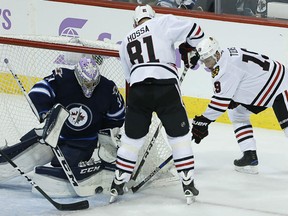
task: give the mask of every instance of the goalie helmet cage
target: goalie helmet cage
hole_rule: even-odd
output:
[[[69,58],[76,53],[82,53],[91,54],[97,59],[100,55],[103,61],[99,60],[100,74],[115,82],[124,98],[126,94],[126,84],[118,52],[119,45],[109,42],[85,40],[81,39],[82,46],[71,44],[71,37],[55,36],[16,35],[0,37],[0,101],[1,115],[0,119],[1,123],[0,130],[0,148],[6,141],[11,145],[19,142],[20,137],[39,124],[20,89],[4,61],[7,58],[11,67],[22,83],[27,93],[35,83],[51,73],[55,69],[61,67],[70,67],[74,68],[74,65],[69,63]],[[167,142],[164,129],[162,129],[155,141],[135,182],[140,182],[167,158],[171,155],[171,150]],[[158,126],[160,120],[153,114],[152,124],[146,137],[146,142],[139,154],[138,165]],[[154,176],[151,180],[154,184],[158,182],[174,180],[173,175],[168,171],[172,166],[172,161]],[[163,181],[154,181],[157,179]]]

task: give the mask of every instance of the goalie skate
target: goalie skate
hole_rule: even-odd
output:
[[[257,154],[255,150],[248,150],[243,153],[243,157],[239,159],[234,160],[235,170],[239,172],[251,174],[258,174],[258,161]]]

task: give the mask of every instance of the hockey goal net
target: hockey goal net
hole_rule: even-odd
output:
[[[100,66],[100,70],[102,75],[114,81],[125,98],[126,93],[125,89],[126,85],[118,53],[118,45],[109,42],[97,41],[81,40],[82,46],[70,45],[71,38],[62,36],[56,37],[30,36],[25,35],[19,36],[0,37],[0,106],[1,112],[0,123],[0,136],[1,140],[0,147],[7,143],[11,145],[19,142],[19,138],[39,124],[16,81],[10,72],[11,69],[18,77],[27,93],[35,83],[51,73],[55,68],[62,67],[75,67],[65,62],[65,55],[72,53],[85,53],[102,56],[103,62]],[[157,137],[153,137],[159,122],[154,115],[149,133],[146,137],[146,142],[139,156],[140,161],[148,145],[152,146],[148,156],[146,156],[144,165],[135,182],[141,181],[148,175],[166,159],[171,155],[171,151],[167,144],[163,128]],[[151,180],[155,183],[155,179],[172,179],[168,171],[172,164],[171,160],[167,165],[158,172]],[[6,58],[9,62],[10,69],[4,61]],[[153,145],[151,145],[151,139],[153,139]]]

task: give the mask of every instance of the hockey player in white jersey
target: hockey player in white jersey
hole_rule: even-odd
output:
[[[189,123],[186,111],[181,98],[181,94],[178,82],[179,75],[175,64],[176,60],[174,43],[178,42],[183,42],[180,48],[186,66],[190,61],[187,57],[187,52],[198,44],[205,35],[198,24],[191,20],[182,20],[177,18],[172,15],[164,15],[160,17],[155,17],[155,11],[148,5],[145,6],[137,6],[135,10],[134,21],[134,29],[129,32],[122,42],[120,49],[120,56],[124,70],[125,77],[130,86],[127,102],[127,109],[125,119],[125,134],[121,140],[123,144],[117,152],[115,177],[112,183],[111,190],[111,198],[110,202],[115,202],[117,195],[123,195],[125,183],[128,182],[135,167],[139,150],[143,145],[151,122],[152,112],[155,111],[162,122],[168,136],[168,141],[172,148],[173,158],[179,175],[181,179],[184,191],[187,201],[198,195],[199,191],[194,186],[194,157],[191,145],[191,135],[189,132]],[[197,61],[197,57],[193,59],[195,65]]]
[[[197,50],[200,56],[200,61],[204,63],[206,67],[210,68],[214,86],[214,94],[205,112],[200,116],[195,117],[192,124],[193,126],[192,130],[193,138],[196,143],[200,143],[202,139],[208,135],[208,125],[215,120],[228,109],[228,114],[233,126],[236,139],[243,153],[243,157],[233,162],[237,171],[249,173],[258,173],[258,158],[256,152],[256,142],[253,135],[253,128],[250,121],[250,116],[252,113],[256,114],[264,110],[268,107],[272,107],[280,125],[287,137],[288,135],[288,78],[285,66],[277,61],[272,60],[267,56],[242,48],[231,47],[221,50],[217,41],[213,37],[205,38],[205,39],[197,45]]]

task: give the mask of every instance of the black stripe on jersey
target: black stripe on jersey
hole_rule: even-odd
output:
[[[192,32],[190,31],[188,35],[188,37],[190,40],[194,39],[192,40],[197,40],[204,37],[204,33],[201,28],[199,25],[198,28],[200,28],[200,32],[202,32],[202,34],[197,37],[196,36],[195,34],[198,32],[194,32],[196,33],[191,37],[190,37]],[[194,24],[194,25],[198,26],[195,24]]]
[[[193,33],[195,29],[198,25],[195,23],[194,24],[192,28],[188,34],[187,36],[189,39],[192,33]]]
[[[167,66],[158,64],[146,63],[148,64],[143,64],[136,66],[131,70],[130,75],[138,68],[143,67],[148,67],[153,66],[162,67],[166,69],[172,73],[178,78],[179,78],[177,73],[173,70]]]
[[[229,101],[231,101],[231,98],[227,98],[215,96],[212,96],[212,98],[214,98],[218,100]]]
[[[268,80],[264,86],[252,102],[251,105],[255,105],[256,102],[260,97],[265,90],[268,85],[269,85],[270,81],[272,78],[276,70],[277,66],[274,61],[274,65],[273,70]]]
[[[219,112],[223,112],[222,113],[226,111],[229,105],[231,100],[231,98],[225,98],[214,96],[212,96],[212,98],[208,106],[210,108]],[[219,107],[223,107],[224,108],[219,108]],[[229,103],[227,103],[228,101]],[[213,100],[214,99],[216,100]],[[221,102],[222,101],[224,102]]]
[[[285,69],[284,65],[280,65],[283,67],[282,74],[282,75],[276,87],[273,92],[264,104],[265,107],[269,102],[270,102],[272,98],[275,94],[279,88],[284,78],[285,70]]]
[[[259,93],[252,102],[251,105],[262,106],[263,106],[267,105],[272,98],[275,93],[281,84],[283,80],[284,76],[284,71],[285,73],[284,67],[282,64],[278,63],[279,67],[277,69],[277,63],[273,61],[274,65],[273,70],[269,78],[264,86]],[[258,104],[261,102],[262,103],[263,103],[265,94],[267,94],[268,89],[272,86],[273,87],[275,86],[271,84],[275,81],[278,74],[275,73],[282,73],[280,80],[277,81],[277,84],[275,88],[274,89],[273,94],[270,94],[270,97],[267,99],[266,100],[264,104]],[[260,101],[260,102],[257,102],[261,96],[262,98]],[[273,78],[274,76],[274,80],[272,80]],[[282,66],[282,70],[281,68]]]
[[[209,103],[208,107],[216,111],[223,113],[227,110],[226,109],[224,110],[210,106],[210,105]]]

